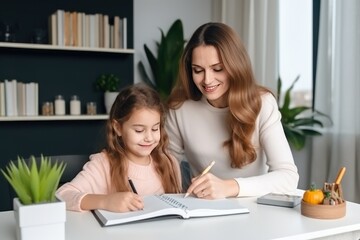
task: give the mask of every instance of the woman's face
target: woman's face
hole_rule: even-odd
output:
[[[215,107],[222,108],[228,106],[227,98],[227,94],[229,89],[229,81],[227,72],[226,72],[217,52],[216,48],[212,46],[201,45],[201,46],[194,48],[192,54],[192,75],[194,83],[201,92],[207,99],[210,104]]]

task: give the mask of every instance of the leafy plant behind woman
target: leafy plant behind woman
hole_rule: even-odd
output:
[[[153,78],[146,72],[144,64],[140,61],[138,65],[140,73],[143,77],[143,81],[158,91],[162,99],[166,99],[170,93],[177,77],[178,73],[178,66],[180,57],[183,52],[185,40],[184,41],[183,26],[181,20],[177,19],[171,26],[165,36],[162,29],[160,29],[161,33],[161,42],[156,42],[157,46],[157,58],[150,50],[145,43],[144,45],[144,49],[149,63]]]
[[[296,82],[299,80],[300,76],[297,76],[291,85],[286,91],[284,97],[284,101],[281,107],[280,104],[280,100],[281,90],[282,84],[280,76],[278,80],[277,96],[278,96],[277,100],[282,117],[281,121],[283,126],[286,137],[289,143],[294,149],[299,150],[303,149],[305,145],[307,136],[311,136],[322,135],[322,133],[316,129],[324,127],[323,122],[317,118],[321,116],[331,120],[328,116],[321,112],[306,106],[301,106],[291,107],[291,92]]]

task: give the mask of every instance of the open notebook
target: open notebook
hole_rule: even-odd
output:
[[[150,219],[159,217],[172,216],[176,216],[185,219],[195,217],[205,217],[236,214],[249,213],[249,210],[245,207],[239,204],[236,198],[230,199],[232,198],[213,200],[206,200],[190,196],[184,199],[184,194],[164,194],[162,195],[153,195],[144,197],[144,210],[122,213],[116,213],[104,210],[95,210],[94,213],[98,218],[103,226],[107,226],[127,223]]]

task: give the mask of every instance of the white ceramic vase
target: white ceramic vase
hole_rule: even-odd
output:
[[[18,198],[14,198],[13,202],[14,212],[16,224],[16,234],[17,240],[65,240],[66,207],[65,202],[61,201],[57,201],[52,203],[34,204],[28,205],[22,205]]]
[[[112,106],[116,98],[119,93],[120,92],[110,92],[108,91],[104,93],[104,102],[106,110],[106,113],[109,114]]]

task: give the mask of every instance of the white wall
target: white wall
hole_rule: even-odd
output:
[[[134,60],[134,82],[139,82],[141,78],[137,66],[139,61],[142,61],[148,68],[148,62],[145,55],[143,46],[145,43],[156,56],[156,47],[155,42],[160,40],[161,34],[159,28],[160,28],[166,33],[173,22],[177,19],[181,19],[183,24],[185,39],[189,39],[194,30],[202,24],[214,20],[213,7],[213,1],[209,0],[134,0],[134,47],[135,51]]]

